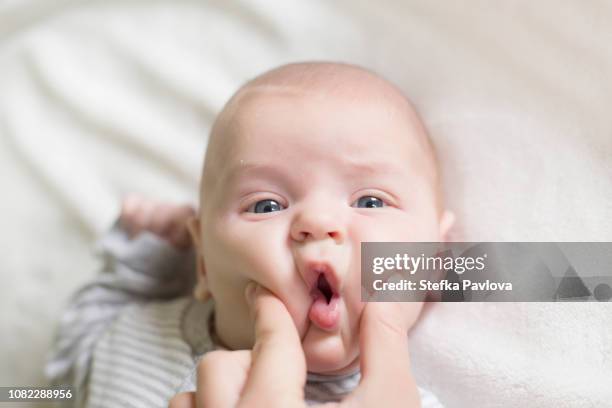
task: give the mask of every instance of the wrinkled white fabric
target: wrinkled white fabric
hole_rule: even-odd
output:
[[[611,5],[605,2],[515,0],[508,2],[464,1],[300,1],[240,0],[231,2],[159,1],[11,0],[0,3],[0,180],[2,199],[0,319],[3,323],[0,338],[0,384],[30,385],[42,382],[42,365],[56,319],[70,292],[97,270],[89,250],[94,239],[112,224],[122,195],[133,190],[164,199],[194,202],[207,132],[217,111],[238,85],[257,73],[284,62],[308,59],[331,59],[357,63],[378,71],[400,86],[412,98],[422,114],[440,152],[448,201],[459,217],[457,236],[470,240],[612,240],[612,124],[608,110],[612,103]],[[606,406],[611,402],[609,380],[612,376],[612,311],[611,304],[434,304],[411,336],[415,372],[447,407],[488,406]]]

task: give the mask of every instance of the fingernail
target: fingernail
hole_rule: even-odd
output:
[[[246,287],[245,292],[245,296],[246,300],[249,305],[249,306],[253,306],[254,301],[255,297],[255,293],[257,286],[255,282],[250,282]]]

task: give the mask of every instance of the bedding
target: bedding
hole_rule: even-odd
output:
[[[508,2],[464,1],[302,1],[240,0],[232,2],[161,1],[11,0],[0,3],[0,179],[3,193],[0,271],[3,280],[0,289],[0,385],[44,385],[42,366],[57,318],[72,291],[95,274],[98,263],[92,252],[95,240],[114,223],[122,196],[132,191],[163,199],[194,204],[207,134],[216,112],[240,84],[261,71],[286,62],[313,59],[352,62],[373,69],[400,86],[410,96],[426,122],[440,155],[447,201],[459,220],[454,239],[481,241],[612,241],[612,124],[608,110],[612,103],[611,5],[607,2],[513,0]],[[609,406],[612,402],[612,303],[430,304],[409,339],[416,376],[449,407],[566,407]]]

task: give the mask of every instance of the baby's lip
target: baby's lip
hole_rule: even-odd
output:
[[[341,316],[339,288],[338,279],[334,269],[330,263],[318,261],[312,261],[305,264],[304,276],[310,289],[310,295],[312,299],[308,315],[311,323],[320,329],[329,332],[334,332],[338,329]]]
[[[330,263],[323,261],[310,261],[305,263],[304,277],[310,291],[311,295],[314,299],[316,294],[323,293],[327,298],[335,297],[339,297],[339,279],[333,267]]]

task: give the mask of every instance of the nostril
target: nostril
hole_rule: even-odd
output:
[[[343,244],[344,238],[344,234],[340,231],[330,231],[329,233],[328,231],[328,235],[337,245]]]
[[[321,273],[318,278],[317,285],[317,287],[325,297],[326,299],[327,304],[329,304],[331,300],[333,293],[333,292],[330,285],[328,281],[323,273]]]

